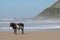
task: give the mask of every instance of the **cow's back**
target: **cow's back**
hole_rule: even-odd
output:
[[[18,25],[24,27],[24,24],[22,23],[18,23]]]

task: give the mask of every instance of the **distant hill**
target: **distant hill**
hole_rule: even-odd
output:
[[[60,0],[59,0],[50,7],[44,10],[44,11],[33,18],[31,19],[37,19],[35,20],[40,19],[38,20],[42,19],[40,20],[45,19],[60,19]]]

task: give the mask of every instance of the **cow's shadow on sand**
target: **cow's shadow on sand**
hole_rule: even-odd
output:
[[[21,32],[18,33],[13,35],[28,35],[30,33],[26,33],[22,34]]]

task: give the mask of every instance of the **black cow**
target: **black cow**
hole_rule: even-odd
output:
[[[22,23],[10,23],[10,27],[12,27],[14,31],[14,34],[17,34],[17,30],[21,30],[20,29],[22,30],[22,34],[24,34],[24,24]]]

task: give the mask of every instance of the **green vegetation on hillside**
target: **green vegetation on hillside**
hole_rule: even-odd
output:
[[[57,1],[57,2],[50,7],[46,9],[41,13],[37,16],[36,15],[36,19],[38,17],[42,18],[40,17],[51,18],[59,18],[60,20],[60,0]]]

